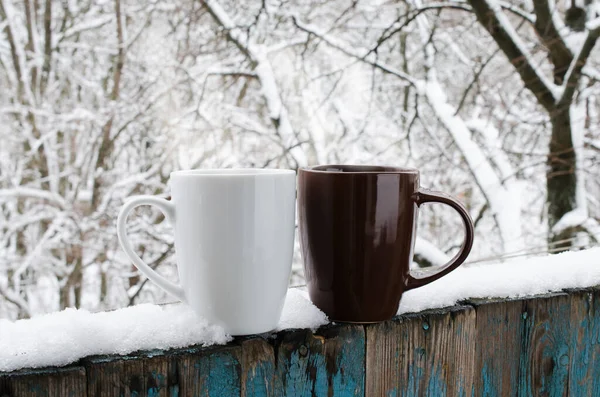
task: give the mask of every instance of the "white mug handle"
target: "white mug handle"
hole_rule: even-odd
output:
[[[118,216],[117,223],[117,236],[122,248],[133,263],[143,274],[165,291],[184,302],[186,301],[183,289],[179,286],[169,281],[157,273],[149,266],[135,253],[126,233],[126,222],[129,212],[139,205],[153,205],[158,207],[172,225],[174,225],[175,219],[175,207],[170,201],[152,196],[144,195],[128,199],[122,208]]]

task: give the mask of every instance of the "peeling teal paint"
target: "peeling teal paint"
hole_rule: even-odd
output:
[[[250,396],[265,397],[273,395],[273,390],[277,387],[277,383],[274,377],[275,371],[274,364],[270,361],[262,361],[254,363],[253,367],[248,369],[246,372],[246,379],[245,384],[246,394]]]
[[[591,386],[592,391],[598,394],[600,393],[600,294],[596,293],[591,295],[588,301],[589,303],[589,307],[587,315],[590,320],[590,338],[591,342],[590,347],[590,360],[592,364],[590,372]]]
[[[573,300],[574,304],[579,305],[579,310],[583,310],[586,315],[581,318],[578,324],[571,324],[571,338],[570,343],[572,359],[567,363],[569,375],[569,395],[577,396],[582,395],[599,395],[597,379],[600,375],[600,368],[596,365],[590,365],[594,360],[594,351],[597,355],[599,351],[597,344],[596,338],[600,333],[598,305],[593,299],[593,294],[586,293]]]
[[[563,297],[558,297],[553,299],[549,299],[542,305],[536,305],[533,310],[528,310],[529,314],[523,325],[522,344],[519,371],[519,391],[526,395],[545,395],[551,397],[565,395],[569,386],[570,338],[573,331],[570,322],[571,310],[570,306],[571,300]],[[532,366],[532,360],[536,360],[534,369]]]
[[[402,391],[402,397],[416,396],[421,395],[420,385],[423,377],[423,368],[414,363],[409,368],[408,378],[406,384],[406,389]],[[418,347],[420,348],[415,348],[415,357],[422,357],[425,353],[425,349]]]
[[[484,363],[481,373],[482,375],[483,390],[479,391],[483,397],[504,397],[499,395],[498,391],[495,386],[493,381],[494,379],[494,373],[490,369],[488,363]]]
[[[443,379],[442,375],[442,371],[440,367],[436,366],[434,370],[430,374],[428,382],[427,391],[426,395],[430,397],[447,397],[447,386]]]
[[[194,390],[193,396],[236,396],[240,395],[241,389],[241,382],[239,370],[240,364],[237,358],[228,349],[220,350],[215,349],[208,354],[200,356],[194,364],[194,385],[199,388]]]
[[[160,388],[149,388],[147,391],[147,397],[158,397],[160,394]]]
[[[360,328],[356,327],[350,330],[339,332],[333,332],[332,339],[325,343],[328,335],[315,337],[308,335],[303,349],[297,348],[290,350],[280,347],[279,357],[275,371],[280,380],[280,389],[275,391],[274,396],[364,396],[365,358],[365,350],[364,331]],[[285,346],[291,346],[287,342]]]

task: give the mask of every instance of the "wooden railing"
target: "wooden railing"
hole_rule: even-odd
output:
[[[198,396],[521,396],[600,396],[600,289],[587,289],[520,300],[470,301],[450,308],[400,316],[385,323],[369,325],[328,325],[316,331],[298,330],[236,339],[228,345],[205,348],[196,347],[167,351],[150,351],[128,356],[88,357],[68,367],[0,373],[0,397],[61,396],[111,397]]]

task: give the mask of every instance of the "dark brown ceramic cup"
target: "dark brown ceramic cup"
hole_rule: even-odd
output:
[[[463,205],[456,200],[442,193],[428,191],[419,187],[419,172],[415,169],[390,167],[343,165],[325,165],[299,169],[298,197],[299,233],[305,273],[310,298],[332,321],[366,323],[384,321],[396,315],[403,292],[423,286],[447,274],[462,264],[471,250],[474,232],[472,220]],[[433,274],[421,277],[411,274],[409,266],[412,259],[416,230],[418,207],[426,202],[437,202],[449,205],[459,213],[464,223],[466,235],[460,250],[452,260]]]

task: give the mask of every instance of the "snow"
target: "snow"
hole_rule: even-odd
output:
[[[415,247],[414,249],[415,253],[421,256],[435,266],[442,266],[450,261],[451,258],[431,242],[423,238],[417,236],[415,240]]]
[[[13,322],[0,319],[0,372],[28,368],[68,365],[86,356],[116,354],[122,355],[142,350],[180,348],[193,345],[207,346],[227,343],[232,339],[221,327],[207,323],[206,320],[198,318],[188,306],[182,304],[164,305],[143,304],[109,312],[91,313],[86,310],[67,309],[63,311]],[[295,289],[289,289],[278,329],[305,328],[315,329],[328,322],[327,317],[309,301],[306,292]]]
[[[506,153],[502,149],[502,145],[500,141],[500,133],[496,127],[487,120],[487,121],[480,118],[474,118],[466,122],[467,127],[472,130],[478,131],[485,140],[485,145],[483,146],[490,151],[490,158],[496,165],[500,173],[500,177],[505,181],[510,178],[514,178],[515,173]],[[482,109],[478,109],[479,112]]]
[[[314,330],[323,325],[328,323],[328,318],[323,312],[313,305],[308,296],[308,292],[295,288],[289,288],[286,300],[280,321],[277,330],[310,328]]]
[[[11,371],[16,369],[66,365],[87,356],[115,354],[123,355],[142,350],[180,348],[193,345],[207,346],[226,343],[232,340],[220,326],[212,325],[197,317],[189,307],[183,304],[161,305],[144,304],[108,312],[92,313],[85,310],[68,309],[59,312],[17,321],[0,320],[0,371]],[[401,301],[398,314],[451,306],[469,298],[516,298],[558,291],[567,288],[584,288],[600,284],[600,247],[584,251],[574,252],[492,265],[462,267],[443,278],[424,287],[407,292]],[[327,316],[311,303],[306,292],[292,287],[288,292],[280,322],[276,330],[304,328],[316,329],[328,322]]]
[[[584,43],[587,38],[587,31],[579,32],[570,30],[566,25],[563,30],[563,38],[565,43],[573,55],[574,53],[575,57],[580,51]],[[564,90],[564,85],[560,88]]]
[[[595,30],[600,29],[600,17],[598,17],[594,19],[587,22],[586,24],[586,28],[591,31]]]
[[[552,233],[558,234],[567,229],[576,227],[581,225],[587,220],[588,216],[587,212],[581,207],[576,207],[574,210],[570,211],[563,216],[552,228]]]
[[[6,67],[0,73],[0,257],[0,318],[34,317],[33,324],[47,311],[71,305],[95,312],[124,306],[143,285],[135,303],[160,302],[167,298],[151,283],[145,283],[122,255],[114,236],[114,221],[123,199],[133,192],[169,195],[165,177],[175,168],[255,166],[294,166],[292,156],[302,165],[328,162],[395,163],[417,167],[434,180],[433,187],[458,195],[473,212],[487,208],[478,222],[474,255],[484,259],[530,254],[548,249],[544,159],[547,152],[547,139],[537,139],[548,125],[548,115],[531,94],[521,95],[522,84],[502,84],[507,79],[520,78],[500,53],[472,85],[473,67],[498,49],[475,21],[461,29],[410,3],[401,7],[417,14],[424,42],[419,42],[414,21],[397,17],[398,5],[390,5],[358,4],[342,14],[344,1],[303,4],[270,3],[259,13],[260,4],[240,9],[218,0],[209,0],[201,7],[214,13],[217,23],[203,19],[196,23],[180,23],[181,5],[122,3],[123,15],[134,16],[124,27],[126,58],[118,98],[112,99],[114,56],[120,48],[115,32],[115,5],[105,0],[88,8],[69,0],[67,8],[53,7],[51,62],[45,66],[43,17],[28,28],[23,1],[0,0],[7,15],[0,28],[12,33],[14,43],[0,33],[0,53]],[[575,238],[589,245],[600,242],[598,187],[593,167],[600,141],[597,105],[600,75],[596,59],[590,55],[577,97],[582,117],[572,116],[578,163],[578,193],[574,212],[566,215],[554,229],[582,222]],[[536,39],[531,26],[510,14],[525,8],[524,16],[533,21],[533,6],[496,0],[521,40],[522,50],[529,50],[530,61],[552,81],[546,47],[531,48]],[[149,260],[157,258],[173,240],[169,225],[155,225],[157,214],[145,212],[134,226],[134,238]],[[319,324],[325,319],[297,290],[289,295],[305,305],[287,306],[279,328]],[[553,20],[573,54],[578,54],[589,32],[572,32],[563,24],[564,6],[548,1]],[[423,234],[434,241],[450,241],[456,228],[439,227],[457,215],[442,212],[440,222],[427,223]],[[96,168],[106,120],[114,116],[110,133],[115,145]],[[414,251],[439,264],[448,259],[418,238]],[[175,256],[168,255],[158,269],[176,278]],[[156,319],[180,316],[173,306],[157,306]],[[300,252],[297,247],[294,284],[302,284]],[[199,326],[194,342],[212,341],[207,329]],[[590,10],[588,28],[598,27],[600,21]],[[380,36],[399,29],[386,43],[379,43]],[[291,23],[294,14],[312,25]],[[459,113],[456,106],[463,94],[467,96]],[[588,6],[600,14],[600,1]],[[73,318],[84,318],[85,312],[71,312]],[[59,26],[66,15],[71,26]],[[0,322],[0,334],[11,326]],[[514,241],[528,243],[521,251]],[[405,36],[404,48],[397,47]],[[432,79],[425,78],[430,67]]]
[[[407,292],[402,299],[398,312],[400,314],[450,306],[470,298],[518,298],[559,291],[570,288],[584,288],[600,285],[600,248],[593,248],[585,251],[569,252],[524,260],[518,260],[491,265],[481,265],[465,267],[461,267],[448,275],[426,286]]]

